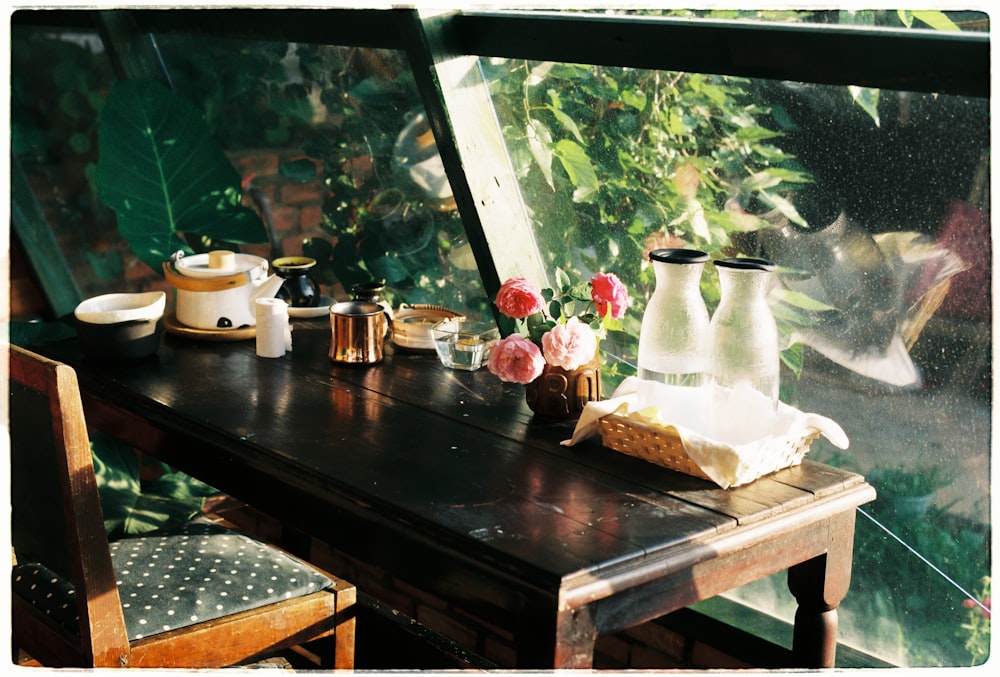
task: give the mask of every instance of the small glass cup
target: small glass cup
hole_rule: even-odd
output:
[[[438,322],[431,328],[431,334],[438,357],[444,366],[454,369],[470,371],[477,370],[487,363],[490,349],[499,339],[499,330],[494,324],[473,319],[459,317],[445,319]]]

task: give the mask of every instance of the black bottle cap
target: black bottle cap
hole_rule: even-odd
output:
[[[665,248],[651,251],[648,258],[653,261],[681,264],[706,263],[709,259],[709,255],[703,251],[679,248]]]
[[[773,271],[777,268],[773,262],[767,259],[759,258],[741,257],[739,258],[733,258],[717,260],[713,263],[719,267],[747,270]]]

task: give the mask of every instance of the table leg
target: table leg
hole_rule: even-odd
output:
[[[567,609],[563,609],[558,613],[554,662],[554,668],[576,668],[589,669],[593,667],[594,649],[597,637],[597,629],[589,606]]]
[[[853,550],[854,511],[837,516],[831,529],[830,547],[827,553],[794,566],[788,570],[788,587],[798,602],[793,635],[793,656],[797,665],[806,668],[835,668],[838,623],[837,608],[849,588]]]

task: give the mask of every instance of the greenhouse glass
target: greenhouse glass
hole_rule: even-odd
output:
[[[963,665],[975,660],[967,648],[970,598],[979,598],[990,569],[988,525],[991,428],[989,165],[988,100],[711,75],[495,58],[480,60],[531,219],[531,234],[549,271],[560,268],[585,281],[596,271],[616,271],[635,299],[618,342],[605,342],[609,391],[622,376],[634,374],[638,327],[654,282],[648,255],[654,248],[679,247],[702,250],[715,257],[762,256],[778,263],[780,283],[771,303],[784,335],[782,399],[802,409],[827,415],[842,424],[852,443],[844,453],[821,439],[812,457],[866,473],[881,493],[858,520],[854,586],[841,606],[841,639],[901,665]],[[731,596],[790,621],[795,607],[780,576],[733,592]],[[914,518],[891,503],[907,482],[925,487],[932,506]],[[719,302],[718,274],[708,266],[701,287],[710,310]]]

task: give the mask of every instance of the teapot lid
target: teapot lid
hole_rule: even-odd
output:
[[[219,250],[210,252],[186,256],[178,252],[174,258],[175,267],[180,274],[191,277],[200,278],[209,278],[230,275],[252,271],[263,264],[266,270],[267,260],[255,255]]]

